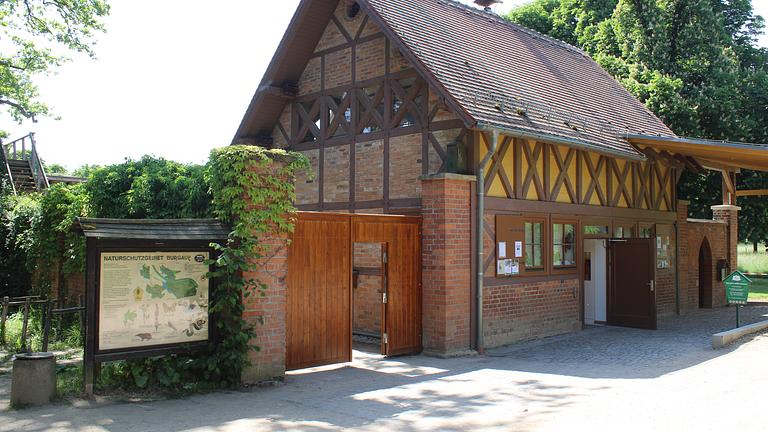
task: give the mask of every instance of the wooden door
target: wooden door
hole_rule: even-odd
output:
[[[386,254],[383,258],[384,263],[384,293],[382,297],[383,309],[383,319],[382,352],[388,356],[418,353],[422,350],[421,269],[420,218],[414,217],[378,216],[357,216],[353,218],[352,235],[355,242],[384,243]]]
[[[290,370],[351,361],[352,355],[351,281],[352,273],[352,257],[350,233],[351,219],[349,215],[300,213],[289,249],[289,266],[287,280],[287,303],[286,368]]]
[[[620,240],[609,240],[609,280],[608,303],[608,323],[612,325],[650,329],[656,329],[656,293],[654,279],[654,251],[652,239],[622,239]]]

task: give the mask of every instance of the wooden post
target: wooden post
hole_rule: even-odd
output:
[[[83,341],[85,341],[86,329],[86,321],[85,302],[82,294],[78,296],[78,306],[82,308],[79,313],[81,337]]]
[[[6,344],[6,324],[7,318],[9,311],[9,304],[10,300],[8,296],[3,297],[2,309],[2,313],[0,316],[0,345],[5,346]]]
[[[48,352],[49,341],[51,326],[51,322],[53,318],[53,300],[49,300],[45,306],[45,317],[43,321],[44,323],[42,348],[41,351],[44,352]]]
[[[63,314],[57,314],[57,323],[56,336],[56,340],[61,340]],[[62,297],[58,297],[60,298],[57,301],[58,305],[58,309],[64,309],[65,307],[64,301]]]
[[[31,299],[30,297],[26,297],[24,305],[23,316],[23,323],[21,337],[21,350],[25,352],[29,352],[27,345],[27,336],[28,324],[30,309],[30,303]]]

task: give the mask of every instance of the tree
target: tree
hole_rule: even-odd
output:
[[[68,171],[63,165],[55,163],[49,164],[44,162],[44,166],[46,174],[50,175],[54,174],[63,175],[68,175]]]
[[[764,18],[754,15],[750,0],[536,0],[511,11],[508,19],[582,48],[667,124],[678,135],[724,140],[768,143],[768,51],[757,47],[755,42],[765,27]],[[707,172],[699,175],[685,174],[678,187],[678,197],[690,200],[692,217],[710,216],[710,206],[716,204],[721,190],[720,174]],[[768,229],[765,198],[740,199],[739,203],[743,208],[740,221],[742,239],[768,238]],[[746,171],[739,175],[739,188],[746,188],[747,184],[768,184],[768,175]]]
[[[45,74],[69,60],[67,53],[82,53],[93,57],[94,35],[105,30],[101,19],[108,15],[109,7],[105,0],[1,0],[0,5],[0,37],[4,42],[0,51],[0,105],[4,105],[13,119],[19,122],[25,119],[35,119],[36,115],[49,115],[49,109],[41,100],[37,87],[34,83],[34,77]]]

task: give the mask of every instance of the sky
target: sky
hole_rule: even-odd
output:
[[[183,162],[204,163],[212,149],[229,144],[300,0],[225,0],[213,2],[198,0],[112,0],[112,14],[106,21],[107,33],[100,35],[96,51],[98,58],[77,57],[54,74],[37,80],[42,97],[60,119],[42,118],[36,123],[12,124],[8,118],[0,118],[13,138],[35,131],[40,154],[47,163],[61,163],[71,170],[85,164],[109,164],[149,154]],[[507,0],[495,10],[501,14],[526,0]],[[754,0],[756,13],[768,16],[768,0]],[[768,38],[764,37],[760,44],[768,47]]]

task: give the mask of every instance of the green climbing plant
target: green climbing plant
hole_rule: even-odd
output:
[[[309,169],[309,163],[305,156],[295,153],[249,146],[232,146],[212,151],[208,172],[213,198],[214,213],[219,220],[231,226],[231,232],[226,243],[213,245],[219,254],[212,277],[217,280],[210,311],[215,314],[220,348],[213,353],[210,360],[215,367],[227,372],[221,376],[221,381],[231,385],[238,385],[242,369],[248,365],[248,351],[260,349],[250,343],[256,335],[256,328],[242,317],[245,311],[244,300],[254,295],[264,296],[268,288],[264,283],[249,276],[255,269],[255,263],[262,259],[266,250],[262,242],[265,235],[279,235],[291,232],[294,227],[295,177],[297,172]]]

